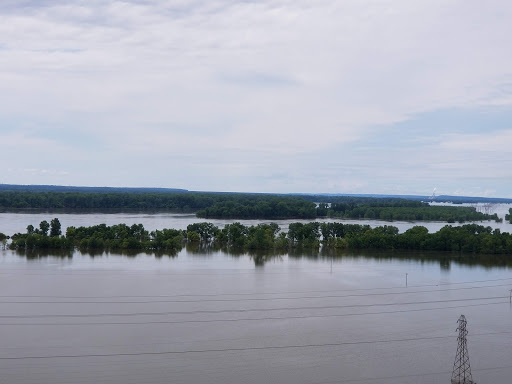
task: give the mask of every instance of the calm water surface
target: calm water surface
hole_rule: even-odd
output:
[[[330,255],[286,254],[281,256],[254,254],[235,255],[213,250],[188,248],[175,255],[138,254],[129,256],[112,254],[89,255],[76,252],[58,256],[41,254],[23,255],[8,250],[0,251],[0,383],[55,384],[86,383],[139,384],[181,383],[186,384],[269,383],[320,384],[336,383],[429,384],[449,382],[457,345],[456,321],[462,313],[468,320],[468,348],[474,379],[479,383],[508,383],[512,374],[512,306],[509,302],[512,279],[511,258],[488,259],[470,258],[451,260],[445,255],[429,254],[414,258],[407,254],[359,254]],[[174,214],[106,214],[0,213],[0,231],[9,234],[25,231],[26,226],[59,217],[63,227],[100,224],[141,223],[149,230],[165,228],[185,229],[188,224],[199,221],[192,215]],[[425,225],[433,232],[446,223],[394,223],[402,232],[414,225]],[[484,223],[510,233],[510,224]],[[209,220],[220,227],[231,221]],[[292,220],[279,222],[285,230]],[[373,226],[390,223],[363,221]],[[248,226],[262,221],[242,221]],[[508,210],[508,206],[502,206],[500,217]]]
[[[188,383],[192,384],[265,383],[323,384],[332,383],[448,383],[456,349],[456,321],[462,313],[466,315],[469,329],[468,344],[474,379],[480,383],[506,383],[512,374],[512,306],[509,302],[509,291],[512,287],[512,269],[505,267],[482,267],[470,260],[451,261],[434,254],[420,261],[411,260],[406,253],[400,258],[387,254],[341,257],[297,255],[270,256],[230,255],[219,251],[201,252],[185,249],[173,256],[103,254],[94,257],[76,252],[66,257],[41,255],[30,258],[11,251],[0,251],[0,327],[2,338],[0,349],[1,383],[67,384],[72,383]]]

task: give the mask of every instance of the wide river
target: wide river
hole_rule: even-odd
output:
[[[449,383],[457,346],[457,320],[462,313],[468,320],[468,347],[473,377],[476,382],[490,384],[508,383],[512,374],[512,306],[510,299],[512,284],[512,255],[502,258],[451,258],[442,254],[373,253],[333,255],[299,254],[281,255],[234,255],[212,250],[184,249],[174,256],[102,254],[93,256],[76,252],[64,256],[39,254],[30,257],[7,250],[0,250],[0,383],[53,384],[109,383],[114,384],[172,384],[281,383],[307,384],[364,383],[396,384],[415,383]],[[0,213],[0,233],[24,232],[27,225],[58,217],[64,227],[95,224],[142,223],[147,229],[184,228],[192,222],[201,221],[189,215],[165,214],[22,214]],[[510,233],[510,224],[485,223]],[[428,223],[427,227],[433,232],[446,223]],[[418,223],[395,223],[402,231]],[[220,227],[228,221],[209,220]],[[390,223],[363,221],[373,226]],[[246,226],[260,221],[243,221]],[[285,229],[289,221],[280,223]]]
[[[148,231],[164,228],[185,229],[192,223],[208,221],[221,228],[226,224],[238,221],[245,225],[256,225],[260,223],[268,223],[272,221],[252,220],[235,220],[199,219],[193,214],[171,213],[89,213],[85,214],[54,212],[34,212],[12,213],[0,212],[0,232],[10,235],[18,232],[22,233],[26,232],[26,228],[30,224],[37,228],[43,219],[49,222],[55,217],[59,218],[64,234],[67,227],[91,226],[101,224],[113,225],[123,223],[129,225],[142,223]],[[373,227],[384,225],[394,225],[402,232],[416,225],[426,226],[430,232],[436,232],[448,223],[444,222],[410,222],[400,221],[388,222],[377,220],[318,219],[319,222],[335,222],[367,224]],[[479,224],[499,229],[503,232],[512,233],[512,224],[504,220],[500,224],[493,221],[476,222]],[[499,217],[504,219],[512,204],[495,204],[489,213],[496,213]],[[313,220],[273,220],[279,224],[282,230],[287,231],[289,224],[295,222],[309,222]],[[457,226],[462,224],[455,223],[450,225]],[[479,210],[484,210],[481,204]]]

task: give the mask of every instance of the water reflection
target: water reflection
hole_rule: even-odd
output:
[[[185,247],[188,254],[195,255],[211,255],[217,253],[221,251],[221,246],[215,243],[201,242],[188,242]]]
[[[253,260],[256,267],[262,267],[268,262],[282,261],[284,256],[286,255],[286,251],[279,251],[257,250],[251,250],[246,254]]]
[[[25,258],[32,261],[36,260],[49,258],[60,259],[72,259],[74,255],[79,254],[82,256],[86,256],[92,259],[108,256],[117,256],[125,258],[132,259],[142,255],[158,258],[168,257],[169,258],[174,258],[179,254],[174,251],[151,251],[129,250],[106,251],[90,249],[92,250],[83,251],[46,249],[28,250],[19,249],[13,251],[17,256]]]
[[[492,255],[430,252],[426,251],[389,251],[367,250],[344,250],[328,248],[313,249],[309,248],[294,248],[290,250],[252,250],[240,249],[214,243],[190,243],[185,246],[184,251],[188,256],[210,257],[214,255],[219,255],[234,258],[250,257],[258,268],[269,262],[281,260],[286,256],[295,260],[304,260],[323,262],[337,262],[358,260],[385,261],[391,262],[396,261],[402,262],[437,263],[442,271],[450,271],[453,262],[463,266],[476,267],[483,267],[487,269],[498,267],[512,268],[512,255]],[[142,255],[158,258],[176,258],[180,252],[166,250],[158,251],[123,250],[109,251],[89,250],[78,252],[83,256],[87,256],[92,259],[107,256],[118,256],[133,259]],[[16,255],[32,261],[45,258],[72,259],[76,251],[68,250],[19,250],[15,251]]]
[[[72,259],[75,251],[69,250],[51,250],[51,251],[43,249],[31,250],[20,250],[15,251],[16,255],[26,258],[28,260],[32,261],[46,258],[65,259]]]
[[[235,258],[239,258],[247,256],[251,258],[254,262],[255,266],[264,266],[265,263],[269,261],[274,261],[280,259],[288,253],[286,250],[250,250],[233,247],[230,247],[213,242],[211,243],[197,242],[199,243],[188,243],[185,248],[187,253],[190,255],[211,256],[215,254],[220,254]]]
[[[378,261],[384,260],[389,261],[414,262],[427,263],[438,263],[441,269],[447,271],[451,269],[451,263],[455,263],[465,266],[471,266],[488,268],[501,267],[512,268],[512,255],[472,254],[468,253],[448,252],[444,253],[432,251],[394,251],[360,250],[358,251],[350,250],[322,249],[318,255],[320,259],[332,259],[336,260],[347,259],[366,259]],[[293,258],[308,258],[308,254],[289,253],[289,256]],[[315,259],[314,255],[309,258]]]

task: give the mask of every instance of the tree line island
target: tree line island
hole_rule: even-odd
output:
[[[209,222],[189,224],[186,230],[166,229],[147,231],[142,224],[134,224],[130,226],[123,224],[108,226],[104,224],[87,227],[68,227],[64,236],[60,230],[60,220],[54,217],[50,224],[46,221],[41,222],[38,229],[29,224],[26,233],[17,233],[12,236],[8,248],[18,250],[57,249],[78,249],[82,251],[119,251],[128,250],[177,252],[187,244],[207,244],[222,248],[241,251],[254,250],[266,250],[287,251],[298,248],[318,251],[320,248],[329,249],[360,249],[434,251],[487,254],[512,254],[512,235],[490,227],[476,224],[467,224],[460,226],[447,225],[437,232],[431,233],[423,226],[415,226],[400,234],[396,226],[385,225],[372,228],[368,225],[354,224],[315,222],[304,223],[300,222],[290,223],[287,232],[281,231],[277,223],[262,224],[247,226],[237,222],[225,225],[222,229]],[[0,239],[6,248],[7,236],[0,233]]]
[[[296,249],[320,250],[325,249],[366,249],[456,252],[478,254],[512,254],[512,235],[475,222],[503,220],[496,215],[479,212],[473,207],[432,205],[423,201],[395,198],[386,198],[331,196],[200,193],[182,192],[169,193],[113,192],[0,191],[0,210],[23,210],[30,209],[55,211],[126,210],[195,212],[197,217],[203,219],[216,218],[237,220],[250,219],[274,220],[289,219],[303,220],[289,224],[287,230],[282,229],[278,223],[274,222],[248,226],[236,221],[220,228],[206,221],[191,224],[184,230],[170,228],[148,231],[140,224],[131,225],[121,224],[109,226],[103,224],[86,227],[69,227],[62,233],[59,218],[41,222],[37,228],[30,224],[25,233],[18,233],[8,236],[0,232],[0,240],[5,248],[28,251],[39,249],[78,249],[82,251],[114,251],[131,250],[176,252],[188,244],[207,244],[217,247],[242,251],[253,250],[271,250],[284,252]],[[400,234],[397,227],[387,224],[373,228],[369,225],[338,222],[336,220],[370,219],[386,221],[400,220],[409,221],[443,221],[449,223],[438,231],[431,234],[425,226],[417,225]],[[303,221],[318,218],[332,218],[335,222]],[[512,208],[505,219],[512,222]],[[462,225],[451,226],[455,221]]]

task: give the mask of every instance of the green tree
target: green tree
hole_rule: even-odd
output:
[[[190,242],[199,242],[200,240],[200,234],[195,231],[188,231],[187,234],[187,240]]]
[[[58,218],[55,218],[51,220],[50,227],[50,237],[57,237],[61,235],[62,233],[61,228],[61,224]]]
[[[216,226],[211,223],[207,222],[201,222],[203,223],[199,223],[189,224],[187,227],[187,232],[196,232],[200,237],[202,241],[209,241],[214,238],[219,230]]]
[[[41,222],[40,221],[39,229],[40,227],[40,232],[43,236],[47,236],[50,228],[50,224],[45,220]]]
[[[7,240],[9,237],[3,233],[0,232],[0,243],[2,244],[2,248],[5,250],[6,248]]]
[[[328,212],[328,204],[326,203],[320,203],[318,207],[316,208],[316,212],[317,216],[322,217],[323,217],[327,216]]]
[[[222,231],[225,235],[225,237],[230,245],[237,247],[245,247],[246,237],[248,233],[249,228],[238,222],[236,222],[231,224],[227,224]]]

